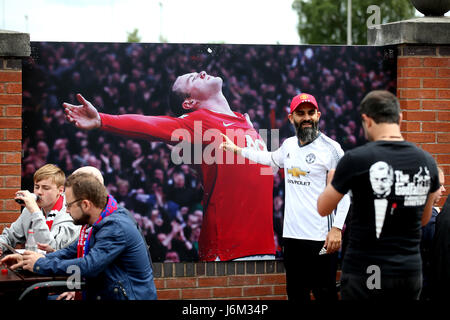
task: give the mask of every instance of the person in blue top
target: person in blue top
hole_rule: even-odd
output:
[[[72,217],[75,224],[93,226],[80,235],[78,241],[65,248],[49,254],[45,256],[34,252],[26,251],[23,256],[23,269],[44,275],[73,275],[76,270],[86,283],[83,299],[90,300],[153,300],[157,298],[151,263],[144,240],[136,227],[129,217],[126,209],[119,206],[114,198],[108,194],[103,184],[91,174],[79,173],[68,177],[65,184],[65,190],[67,211]],[[9,261],[1,261],[8,263],[13,263],[14,258],[12,254]]]

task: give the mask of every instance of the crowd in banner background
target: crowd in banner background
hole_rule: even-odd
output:
[[[118,114],[173,115],[167,100],[171,85],[179,74],[203,70],[224,80],[223,91],[233,111],[247,113],[256,129],[279,129],[280,145],[284,139],[295,134],[287,116],[290,99],[302,91],[316,96],[321,113],[320,129],[347,150],[364,142],[357,107],[363,96],[371,90],[381,88],[396,92],[395,60],[389,49],[372,47],[237,45],[224,45],[107,43],[56,43],[32,42],[32,57],[23,64],[23,154],[22,187],[33,190],[33,172],[44,164],[53,163],[61,167],[67,175],[80,166],[91,165],[100,169],[105,177],[105,184],[112,195],[136,216],[150,245],[153,261],[198,261],[198,240],[203,213],[201,180],[194,169],[187,164],[175,165],[171,160],[171,147],[163,143],[129,139],[96,130],[87,132],[79,130],[65,120],[62,102],[78,104],[74,95],[81,92],[101,113]],[[284,183],[279,170],[274,179],[274,225],[277,256],[281,257],[281,240],[284,203]]]

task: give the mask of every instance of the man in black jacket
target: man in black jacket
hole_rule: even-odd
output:
[[[450,219],[450,197],[448,197],[441,211],[436,217],[435,234],[433,242],[431,262],[431,274],[432,296],[433,300],[450,300]]]

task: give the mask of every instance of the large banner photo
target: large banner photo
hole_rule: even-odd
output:
[[[383,89],[396,93],[396,51],[390,47],[347,46],[257,45],[137,43],[90,43],[32,42],[32,56],[23,63],[23,130],[22,189],[33,190],[33,173],[46,163],[56,164],[68,175],[81,166],[94,166],[102,172],[107,190],[133,216],[147,241],[153,262],[227,261],[251,257],[258,259],[282,259],[284,206],[285,202],[284,171],[255,163],[220,147],[225,135],[241,147],[273,151],[296,132],[288,117],[292,97],[306,92],[316,98],[321,115],[319,125],[320,131],[340,143],[345,151],[366,142],[357,108],[361,100],[370,90]],[[80,121],[79,115],[69,112],[79,112],[87,120]],[[78,111],[71,111],[64,106],[76,106]]]

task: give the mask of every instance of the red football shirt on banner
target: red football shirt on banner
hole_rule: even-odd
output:
[[[102,130],[135,138],[142,138],[152,141],[161,141],[181,147],[180,140],[188,142],[193,150],[191,160],[200,171],[204,190],[203,204],[204,208],[204,215],[199,244],[199,255],[201,261],[214,261],[217,257],[222,261],[253,255],[275,254],[272,207],[273,195],[273,178],[270,167],[263,166],[217,148],[223,140],[219,132],[225,134],[241,147],[266,148],[262,138],[249,124],[243,115],[235,113],[236,117],[219,113],[204,109],[200,109],[177,118],[167,116],[115,115],[100,114],[102,123]],[[183,149],[182,159],[187,149]]]

